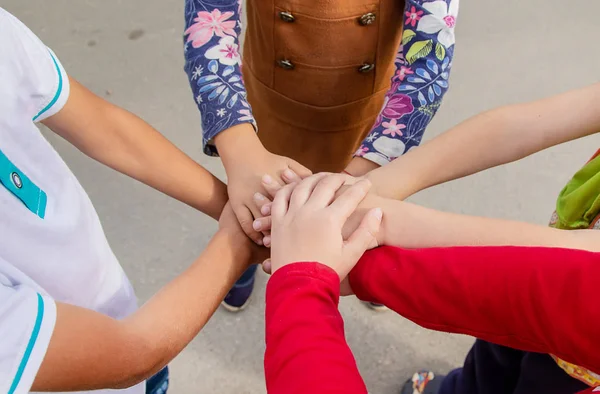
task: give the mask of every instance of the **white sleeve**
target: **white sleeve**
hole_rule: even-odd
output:
[[[17,394],[28,394],[44,357],[52,335],[56,319],[56,306],[53,300],[41,295],[33,289],[23,286],[12,287],[0,284],[0,393]]]
[[[10,75],[14,84],[9,82],[10,86],[6,86],[1,89],[9,89],[21,97],[27,111],[33,121],[39,122],[56,113],[62,108],[68,99],[70,87],[66,72],[57,57],[31,30],[15,17],[0,7],[0,72]]]

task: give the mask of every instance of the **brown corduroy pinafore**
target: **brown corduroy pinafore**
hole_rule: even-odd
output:
[[[404,0],[247,0],[247,31],[245,40],[243,73],[250,103],[259,128],[258,136],[269,151],[292,158],[314,171],[342,171],[373,125],[380,110],[394,70],[394,61],[401,39],[403,22]]]

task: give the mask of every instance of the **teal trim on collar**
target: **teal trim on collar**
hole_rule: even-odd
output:
[[[56,70],[58,74],[59,79],[57,91],[54,96],[52,100],[35,116],[34,116],[32,120],[35,121],[43,114],[47,111],[56,103],[62,92],[63,84],[63,76],[57,61],[53,54],[50,51],[50,57],[51,55]]]
[[[38,292],[37,297],[38,302],[37,315],[36,320],[26,349],[24,353],[15,376],[9,389],[8,394],[14,394],[21,380],[26,367],[38,338],[42,323],[44,314],[44,301],[41,295]]]
[[[17,198],[32,212],[43,219],[45,217],[47,202],[47,194],[35,184],[20,170],[12,163],[4,153],[0,149],[0,184],[2,185]]]

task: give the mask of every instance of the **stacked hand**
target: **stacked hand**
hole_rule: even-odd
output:
[[[263,241],[264,246],[270,247],[272,237],[268,234],[272,224],[271,209],[271,201],[283,186],[271,181],[267,175],[263,179],[263,188],[267,191],[268,197],[257,192],[254,197],[254,201],[257,208],[263,216],[255,220],[253,224],[253,228],[265,234]],[[381,207],[385,200],[373,193],[373,189],[370,185],[369,192],[348,220],[343,229],[344,238],[350,235],[358,226],[366,212],[375,207]],[[367,178],[355,177],[348,175],[340,174],[336,176],[343,177],[344,183],[336,193],[336,197],[342,194],[353,185],[360,181],[365,181]],[[379,231],[377,239],[380,245],[383,238],[383,232]],[[298,180],[293,182],[286,181],[287,184],[298,183]]]
[[[260,264],[269,257],[269,251],[266,247],[259,246],[252,242],[246,235],[240,225],[229,202],[225,206],[219,220],[219,231],[223,231],[230,234],[232,240],[235,240],[235,244],[230,247],[239,248],[247,248],[250,252],[248,260],[244,261],[240,261],[240,263],[245,265],[244,269],[254,264]]]
[[[253,197],[256,192],[264,191],[262,180],[264,174],[268,174],[272,183],[282,186],[289,182],[294,182],[311,175],[311,171],[293,160],[286,157],[276,155],[266,150],[262,145],[250,125],[240,125],[234,127],[226,132],[218,135],[214,138],[225,167],[228,179],[228,194],[232,208],[244,232],[258,245],[262,245],[264,235],[253,229],[253,220],[262,216],[253,201]]]
[[[278,190],[272,203],[264,196],[258,199],[263,214],[270,215],[258,221],[266,228],[271,228],[273,234],[267,238],[267,243],[272,245],[272,257],[262,266],[266,271],[272,273],[283,266],[296,262],[319,262],[332,268],[342,281],[366,250],[378,245],[377,237],[382,217],[381,209],[377,208],[369,209],[366,214],[362,213],[360,223],[349,236],[344,237],[342,230],[349,217],[354,214],[359,204],[365,199],[371,185],[368,180],[359,180],[354,185],[345,187],[348,177],[344,175],[321,173],[310,177],[299,183],[292,183]],[[343,281],[343,293],[349,294],[349,289]],[[274,193],[274,188],[269,188],[270,192]],[[342,188],[346,189],[340,194]]]

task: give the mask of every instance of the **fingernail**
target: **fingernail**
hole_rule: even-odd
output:
[[[382,219],[383,213],[381,209],[382,208],[376,208],[373,213],[374,217],[379,221],[383,220]]]
[[[261,207],[261,214],[266,216],[270,214],[270,205],[263,205],[265,206]]]
[[[283,175],[286,179],[290,180],[293,179],[295,174],[290,169],[286,169],[283,173]]]
[[[263,244],[263,240],[262,239],[258,239],[257,241],[256,239],[256,244],[260,246],[264,245]]]
[[[269,246],[271,242],[271,237],[269,236],[265,236],[263,239],[264,244],[265,246]]]
[[[264,175],[262,179],[262,182],[266,184],[270,184],[272,181],[272,180],[271,176],[268,175]]]
[[[259,231],[261,227],[261,224],[259,220],[256,220],[253,222],[253,226],[254,230]]]
[[[264,200],[265,197],[260,193],[259,194],[258,192],[254,194],[254,199],[260,201]]]

